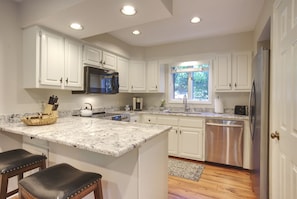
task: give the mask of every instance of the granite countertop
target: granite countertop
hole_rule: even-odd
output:
[[[243,115],[239,115],[227,113],[222,113],[222,114],[210,112],[190,112],[186,113],[182,112],[176,112],[158,111],[150,111],[147,110],[143,111],[132,111],[128,113],[133,114],[153,114],[160,115],[177,116],[181,116],[194,117],[198,117],[206,119],[222,119],[241,120],[248,120],[249,118],[249,116]]]
[[[65,117],[63,118],[59,118],[55,124],[40,126],[27,126],[20,122],[10,122],[0,123],[0,131],[4,131],[27,136],[37,138],[43,140],[75,147],[106,155],[109,155],[114,157],[118,157],[130,151],[156,136],[165,132],[172,128],[169,126],[123,122],[108,120],[103,120],[95,118],[73,117]]]

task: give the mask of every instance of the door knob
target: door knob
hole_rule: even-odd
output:
[[[273,133],[271,133],[271,138],[274,139],[276,138],[278,141],[280,138],[280,136],[278,132],[276,131]]]

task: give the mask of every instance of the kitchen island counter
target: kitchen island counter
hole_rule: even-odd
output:
[[[45,153],[48,158],[48,164],[51,165],[62,163],[68,163],[81,170],[97,172],[103,176],[102,180],[103,196],[106,199],[163,199],[168,197],[168,133],[171,128],[170,126],[156,125],[124,122],[81,117],[66,117],[64,118],[59,118],[55,124],[42,126],[28,126],[19,122],[4,122],[0,123],[0,151],[22,147],[34,153]],[[94,199],[91,193],[85,199]]]
[[[169,126],[144,124],[123,122],[84,117],[67,117],[63,118],[59,118],[55,124],[40,126],[27,126],[22,123],[8,123],[0,124],[0,130],[27,136],[30,137],[75,147],[102,154],[118,157],[130,151],[156,136],[165,132],[172,128]]]

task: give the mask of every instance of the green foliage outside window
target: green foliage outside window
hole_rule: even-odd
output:
[[[198,65],[177,66],[171,67],[172,78],[173,84],[172,98],[175,99],[182,99],[185,94],[190,100],[203,101],[208,101],[209,99],[209,64],[196,64]]]

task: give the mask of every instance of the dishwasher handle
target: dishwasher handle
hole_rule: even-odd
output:
[[[206,124],[206,125],[213,126],[228,127],[232,127],[243,128],[243,125],[229,124],[225,124],[213,123],[209,122],[207,123]]]

